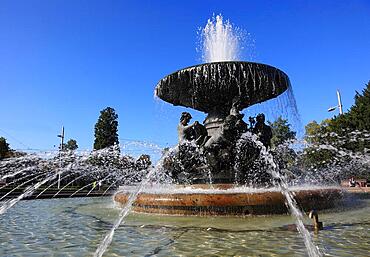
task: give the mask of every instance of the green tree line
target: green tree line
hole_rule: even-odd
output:
[[[370,139],[368,134],[370,131],[370,80],[365,86],[364,90],[360,94],[357,90],[354,98],[355,102],[348,112],[341,115],[334,116],[333,118],[324,120],[320,123],[313,121],[309,123],[305,126],[305,139],[310,144],[305,150],[305,163],[308,165],[324,166],[332,160],[338,158],[338,152],[342,151],[355,154],[367,154],[370,149]],[[350,156],[343,155],[339,157],[344,161],[349,160]]]

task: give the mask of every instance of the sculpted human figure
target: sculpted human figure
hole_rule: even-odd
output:
[[[207,132],[204,126],[202,125],[197,121],[196,121],[192,124],[189,125],[189,123],[192,118],[191,114],[187,112],[183,112],[180,118],[180,122],[177,128],[179,141],[180,143],[185,140],[192,141],[190,140],[195,140],[197,144],[201,145],[202,144],[204,143],[207,137]]]
[[[235,128],[239,135],[247,131],[248,127],[248,126],[243,120],[244,114],[240,113],[241,108],[240,107],[240,99],[238,98],[234,98],[233,100],[232,109],[231,107],[229,116],[231,116],[235,117],[236,121],[235,122]]]
[[[230,110],[230,113],[228,114],[235,116],[239,116],[240,114],[240,110],[241,110],[240,106],[240,102],[239,98],[235,97],[232,102],[232,106]]]
[[[191,114],[187,112],[183,112],[181,115],[180,120],[180,122],[177,128],[179,142],[181,142],[185,140],[191,140],[191,128],[192,128],[194,124],[189,125],[189,122],[192,118]]]
[[[257,115],[256,119],[256,123],[253,129],[253,134],[254,132],[257,136],[258,134],[259,139],[263,144],[266,148],[270,147],[272,135],[272,131],[271,127],[265,124],[265,115],[262,113],[261,113]]]
[[[205,127],[197,121],[195,121],[194,124],[193,128],[194,138],[197,145],[203,146],[207,141],[209,139],[207,131]]]

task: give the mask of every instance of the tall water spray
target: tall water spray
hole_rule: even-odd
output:
[[[240,29],[232,25],[229,20],[224,21],[222,15],[218,15],[215,17],[214,15],[212,19],[209,19],[205,27],[201,31],[201,44],[202,58],[204,62],[233,61],[240,60],[240,51],[242,48],[241,44],[243,39],[243,35]]]
[[[202,57],[204,62],[208,63],[212,62],[231,61],[240,61],[240,55],[242,35],[240,28],[234,28],[228,19],[224,23],[222,15],[218,15],[210,19],[209,19],[206,26],[201,32],[202,51],[203,53]],[[272,166],[268,171],[272,176],[285,197],[289,211],[295,218],[298,230],[304,240],[308,253],[309,257],[321,256],[321,253],[315,245],[309,233],[303,224],[303,214],[300,210],[292,193],[288,188],[288,184],[284,177],[279,171],[270,153],[263,151],[264,147],[262,143],[255,140],[260,146],[262,155]],[[286,95],[288,105],[284,108],[289,108],[292,113],[294,113],[293,118],[299,122],[299,117],[292,89],[289,85]]]
[[[232,24],[227,18],[225,21],[223,16],[220,14],[208,19],[206,26],[199,29],[199,35],[200,37],[198,50],[201,54],[202,62],[206,63],[228,61],[240,61],[248,57],[247,59],[251,60],[255,59],[255,44],[250,34],[246,31]],[[243,111],[249,116],[253,116],[261,112],[265,114],[269,121],[275,120],[280,116],[288,120],[300,138],[303,134],[302,125],[300,119],[292,87],[289,86],[286,92],[275,98],[262,103],[254,105]]]

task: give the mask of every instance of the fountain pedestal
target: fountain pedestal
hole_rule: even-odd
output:
[[[212,137],[220,133],[220,129],[227,115],[228,114],[223,114],[222,112],[216,111],[211,111],[207,116],[203,123],[204,123],[204,125],[207,130],[208,136]]]

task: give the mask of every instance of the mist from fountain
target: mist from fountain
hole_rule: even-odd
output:
[[[47,159],[40,157],[36,154],[32,154],[15,158],[12,158],[0,163],[0,178],[13,179],[1,187],[0,189],[9,189],[0,197],[0,215],[4,213],[22,199],[29,197],[41,187],[46,185],[46,187],[38,193],[37,198],[61,181],[68,179],[65,183],[52,197],[56,197],[67,188],[76,182],[84,184],[68,196],[72,197],[87,188],[92,187],[86,194],[87,197],[94,189],[93,184],[97,182],[104,182],[109,185],[104,194],[116,183],[120,185],[134,183],[141,180],[146,173],[141,170],[151,164],[133,158],[128,156],[121,156],[121,151],[117,146],[112,147],[88,153],[84,152],[77,153],[73,152],[63,152],[58,156]],[[15,191],[18,191],[24,187],[26,187],[23,192],[14,198],[12,198]],[[45,157],[44,152],[41,156]],[[60,174],[60,180],[57,178]]]

